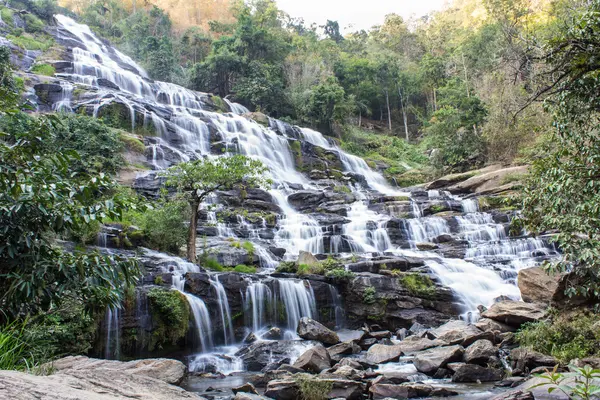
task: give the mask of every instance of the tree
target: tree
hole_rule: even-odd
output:
[[[339,23],[336,21],[327,20],[326,24],[322,27],[324,30],[325,35],[337,43],[339,43],[344,40],[343,36],[340,32]]]
[[[55,238],[65,237],[94,221],[117,220],[129,205],[126,199],[111,194],[116,185],[110,178],[102,174],[95,176],[73,172],[74,161],[81,159],[75,151],[63,151],[51,148],[58,120],[54,117],[32,119],[28,124],[10,123],[5,125],[14,128],[0,133],[0,245],[0,307],[4,312],[0,317],[14,317],[20,314],[48,310],[69,299],[85,304],[88,309],[102,309],[106,306],[119,306],[125,287],[137,282],[139,271],[136,260],[79,250],[67,251],[57,244]],[[4,71],[0,85],[0,93],[9,93],[0,104],[0,121],[24,118],[19,111],[18,96],[10,95],[14,86],[6,52],[0,52],[0,71]],[[24,126],[28,129],[17,129]]]
[[[187,257],[191,262],[196,262],[196,245],[198,210],[200,205],[207,197],[220,190],[230,190],[237,187],[245,188],[265,185],[270,182],[263,176],[267,169],[261,162],[241,155],[236,155],[229,157],[221,157],[216,159],[204,158],[179,164],[171,167],[161,174],[166,178],[166,185],[175,188],[185,196],[191,207],[191,215],[188,234],[187,247]]]
[[[535,233],[558,231],[553,237],[563,253],[561,260],[547,265],[549,271],[573,271],[566,293],[571,296],[580,295],[597,300],[600,296],[600,153],[598,135],[600,128],[600,46],[600,0],[592,0],[588,8],[583,12],[565,29],[549,42],[546,57],[550,67],[546,74],[551,80],[537,95],[547,95],[546,103],[554,113],[554,127],[552,145],[547,156],[534,161],[531,171],[531,178],[524,194],[523,213],[526,228]]]

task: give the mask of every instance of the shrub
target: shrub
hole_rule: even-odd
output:
[[[366,287],[363,293],[363,303],[366,304],[372,304],[376,302],[377,301],[376,296],[376,290],[373,286],[369,286],[367,287]]]
[[[185,296],[178,291],[153,288],[147,293],[150,311],[156,328],[152,334],[148,346],[148,350],[152,351],[165,345],[170,344],[175,344],[186,335],[189,328],[190,315],[190,307]]]
[[[121,141],[127,149],[135,153],[144,154],[145,150],[145,146],[143,142],[136,137],[123,132],[121,132],[119,137]]]
[[[253,258],[255,253],[255,249],[254,244],[248,241],[246,241],[242,243],[241,247],[248,253],[248,257],[251,258]]]
[[[321,275],[324,273],[324,269],[320,262],[319,264],[313,265],[302,264],[298,265],[297,270],[297,274],[300,275]]]
[[[354,278],[355,274],[354,273],[343,268],[339,268],[327,271],[326,276],[333,279],[338,280],[344,281],[345,280],[350,280]]]
[[[282,261],[284,262],[280,262],[280,263],[276,269],[276,272],[281,273],[296,273],[297,271],[297,266],[295,262],[289,261]]]
[[[525,324],[517,333],[516,338],[520,345],[545,354],[552,355],[563,363],[574,359],[600,355],[600,331],[598,327],[600,319],[590,314],[584,313],[572,313],[572,314],[556,316],[552,321],[543,321]]]
[[[40,35],[34,36],[28,33],[23,33],[18,36],[14,35],[7,35],[6,37],[17,46],[23,49],[28,50],[37,50],[46,51],[51,48],[54,44],[54,40],[44,35]],[[36,72],[32,68],[32,72],[47,75],[40,72]],[[46,64],[39,64],[42,65],[48,65]],[[54,68],[50,66],[52,69]]]
[[[320,263],[324,270],[325,271],[330,271],[336,269],[343,269],[341,262],[337,260],[330,256],[328,258]]]
[[[224,267],[215,259],[210,257],[201,256],[202,259],[200,263],[204,268],[214,271],[220,272],[224,271]]]
[[[412,295],[419,297],[429,298],[435,295],[435,285],[429,276],[417,273],[408,273],[410,274],[405,274],[399,279],[402,286],[408,290]]]
[[[298,386],[302,400],[325,400],[329,398],[329,394],[333,387],[333,382],[327,380],[323,380],[319,379],[307,374],[301,374],[296,377],[296,382]]]
[[[34,360],[30,352],[30,345],[26,340],[25,334],[26,332],[26,325],[22,322],[16,321],[0,327],[0,370],[22,370],[30,368],[34,364]]]
[[[53,66],[43,63],[45,64],[38,64],[34,65],[31,69],[31,72],[36,73],[34,74],[49,76],[54,76],[56,72],[55,68]]]
[[[256,273],[256,267],[252,266],[242,265],[237,265],[234,269],[234,271],[240,273],[251,274]]]

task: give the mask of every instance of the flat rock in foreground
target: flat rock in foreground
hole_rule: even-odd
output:
[[[178,361],[162,359],[146,360],[136,368],[135,364],[140,361],[125,363],[116,361],[96,360],[85,357],[68,357],[55,363],[58,367],[58,371],[48,376],[38,376],[15,371],[0,371],[0,400],[7,400],[114,400],[128,400],[133,399],[156,400],[172,400],[187,399],[200,400],[204,398],[185,391],[179,387],[168,384],[163,379],[171,380],[176,376],[175,371],[186,367]]]

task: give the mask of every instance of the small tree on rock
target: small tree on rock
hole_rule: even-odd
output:
[[[208,196],[220,190],[230,190],[237,187],[245,188],[268,185],[269,180],[264,178],[264,173],[268,170],[261,162],[241,155],[236,155],[231,157],[207,158],[181,163],[168,169],[162,174],[166,179],[166,185],[175,188],[186,197],[192,209],[189,228],[187,246],[187,258],[193,263],[196,259],[197,213],[200,205]]]

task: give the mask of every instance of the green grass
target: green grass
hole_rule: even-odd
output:
[[[7,35],[6,37],[17,46],[21,47],[22,49],[29,50],[40,50],[45,51],[51,48],[54,44],[54,40],[51,38],[44,35],[36,35],[36,36],[26,33],[24,33],[18,36],[14,35]]]
[[[0,327],[0,370],[26,370],[30,369],[34,366],[35,362],[30,351],[30,344],[25,340],[26,327],[26,323],[18,322],[13,322]]]
[[[329,270],[326,274],[326,276],[333,279],[343,281],[351,280],[355,277],[354,273],[343,268],[335,268],[337,269]]]
[[[320,262],[319,264],[313,265],[302,264],[298,265],[297,270],[297,274],[300,275],[323,275],[323,274],[325,270],[322,264]]]
[[[145,146],[143,142],[136,137],[128,134],[124,132],[120,132],[120,139],[124,144],[126,149],[136,153],[143,154],[145,153]]]
[[[36,64],[31,68],[31,72],[40,75],[49,76],[53,76],[56,72],[55,68],[52,66],[48,64]]]
[[[201,266],[207,269],[214,271],[220,272],[224,271],[224,267],[215,259],[213,258],[207,257],[201,262]]]
[[[348,187],[343,185],[339,185],[334,187],[334,192],[339,193],[349,194],[352,193],[351,189]]]
[[[1,7],[3,8],[0,8],[0,17],[1,17],[3,22],[4,22],[10,27],[14,27],[13,15],[13,11],[5,7]]]
[[[242,265],[238,265],[232,270],[235,272],[247,274],[252,274],[256,273],[256,267],[252,266]]]

